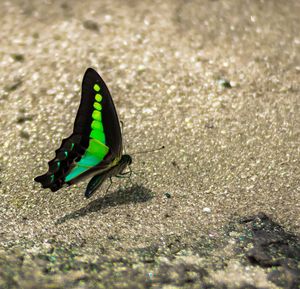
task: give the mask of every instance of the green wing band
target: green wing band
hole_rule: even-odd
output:
[[[99,130],[103,131],[103,126],[102,122],[95,120],[94,120],[91,125],[91,128],[95,130]]]
[[[105,136],[103,131],[97,130],[92,130],[90,137],[95,139],[99,141],[100,142],[105,142]]]
[[[89,146],[87,150],[90,154],[94,155],[100,159],[102,160],[105,156],[109,150],[109,148],[107,146],[100,142],[96,139],[90,139]]]
[[[92,118],[95,120],[102,121],[102,116],[100,111],[94,110],[92,114]]]

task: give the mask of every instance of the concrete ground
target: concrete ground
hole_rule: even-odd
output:
[[[241,252],[234,249],[238,241],[230,228],[250,216],[276,224],[270,230],[291,236],[292,248],[299,246],[297,236],[300,232],[300,88],[299,84],[300,70],[300,1],[233,1],[134,1],[37,1],[10,0],[0,2],[0,106],[0,224],[0,264],[15,264],[15,260],[23,259],[17,270],[8,268],[0,277],[2,288],[49,288],[62,288],[199,288],[243,288],[253,286],[259,288],[300,288],[296,279],[289,284],[288,273],[284,273],[281,284],[270,277],[274,266],[281,272],[282,264],[265,266],[250,258],[246,246]],[[123,137],[126,150],[133,158],[131,179],[116,179],[107,192],[108,182],[88,201],[83,196],[87,181],[54,193],[40,188],[32,179],[47,170],[47,161],[52,159],[63,138],[70,135],[80,99],[80,87],[84,71],[91,66],[100,73],[110,89],[120,118],[124,123]],[[74,256],[84,258],[77,269],[71,266],[65,271],[49,257],[58,248],[63,248],[63,258]],[[99,262],[109,266],[104,271],[95,265],[99,277],[95,283],[90,268],[80,266]],[[293,256],[285,255],[292,271],[299,269],[300,252]],[[196,269],[186,278],[177,273],[178,261],[184,273],[191,262]],[[116,273],[113,265],[117,257],[122,259],[118,283],[112,283]],[[134,154],[163,145],[165,149],[157,152]],[[245,232],[237,224],[233,232]],[[144,258],[144,251],[152,256],[150,261]],[[174,268],[177,274],[162,268]],[[107,280],[100,272],[107,272]]]

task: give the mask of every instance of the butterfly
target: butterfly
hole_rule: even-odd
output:
[[[55,152],[55,158],[48,162],[49,167],[48,172],[35,178],[35,181],[41,183],[43,188],[50,188],[53,192],[58,190],[66,184],[71,185],[87,177],[92,177],[87,186],[85,192],[85,197],[88,198],[102,185],[105,180],[114,176],[124,175],[125,168],[131,164],[132,160],[131,156],[127,154],[123,154],[122,137],[120,125],[115,107],[109,91],[105,83],[98,73],[93,68],[88,68],[83,76],[81,99],[75,120],[73,132],[69,137],[63,140],[61,145]]]

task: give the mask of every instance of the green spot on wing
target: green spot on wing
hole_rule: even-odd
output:
[[[96,130],[100,130],[103,131],[103,126],[101,122],[96,120],[94,120],[91,125],[91,128]]]
[[[95,120],[97,120],[101,121],[102,117],[101,114],[102,113],[96,110],[94,110],[92,114],[92,118]]]
[[[96,93],[95,98],[97,102],[101,102],[102,100],[102,95],[101,94],[97,94]]]
[[[102,107],[100,103],[96,102],[95,101],[93,105],[95,109],[99,111],[102,110]]]
[[[95,84],[93,88],[96,92],[99,92],[100,90],[100,86],[97,84]]]

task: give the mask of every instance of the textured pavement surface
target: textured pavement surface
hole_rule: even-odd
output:
[[[119,253],[124,256],[133,250],[151,247],[155,244],[164,248],[170,239],[190,247],[201,239],[222,240],[224,228],[233,220],[263,212],[294,235],[300,234],[300,60],[300,1],[144,1],[15,1],[1,1],[0,40],[0,132],[0,244],[3,249],[20,245],[27,248],[29,243],[43,249],[50,242],[78,247],[85,252],[105,252],[109,257]],[[126,150],[133,158],[131,179],[116,179],[107,192],[108,182],[87,201],[83,194],[87,181],[54,193],[40,188],[32,179],[47,170],[47,161],[52,159],[63,138],[70,135],[80,99],[80,87],[84,71],[90,66],[96,69],[106,82],[111,92],[120,118],[124,123],[123,137]],[[242,282],[273,289],[273,283],[265,280],[265,268],[258,272],[254,271]],[[238,263],[237,267],[212,268],[232,271],[233,276],[246,276],[242,264]],[[162,146],[166,149],[153,153],[134,153]],[[230,288],[235,288],[233,277],[223,282]],[[217,270],[210,276],[222,276]],[[207,257],[196,255],[202,260]]]

